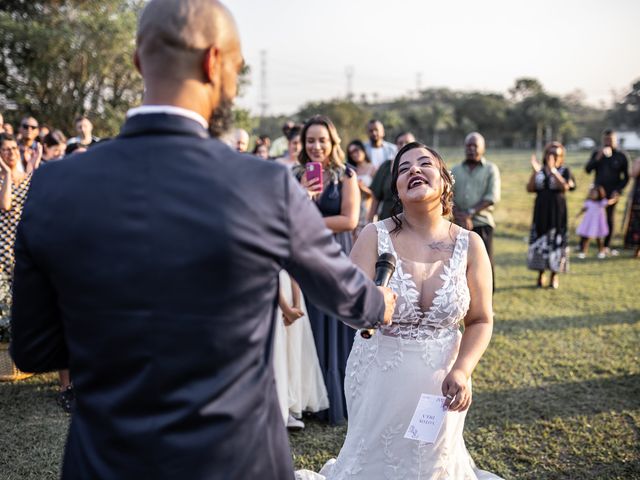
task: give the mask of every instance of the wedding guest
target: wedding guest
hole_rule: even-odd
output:
[[[250,138],[248,132],[243,129],[239,128],[235,130],[234,135],[233,144],[233,148],[239,152],[247,152],[249,146],[249,142]]]
[[[297,125],[288,130],[288,139],[287,150],[283,156],[277,159],[275,161],[291,168],[299,165],[299,156],[302,149],[301,136],[302,127]]]
[[[454,186],[453,213],[455,223],[480,235],[486,247],[492,267],[494,289],[495,287],[495,274],[493,264],[493,236],[495,225],[493,214],[494,206],[500,201],[500,173],[498,167],[485,159],[485,139],[480,133],[472,132],[465,139],[465,161],[453,167],[452,172],[455,182]]]
[[[604,187],[606,198],[610,199],[621,194],[629,179],[628,166],[628,159],[625,153],[617,148],[617,136],[614,130],[608,129],[603,132],[602,139],[602,146],[597,150],[593,152],[585,168],[587,173],[595,172],[594,184]],[[615,256],[620,253],[616,250],[610,248],[611,238],[614,231],[614,224],[615,202],[606,208],[607,220],[609,232],[604,241],[605,253]]]
[[[304,298],[297,283],[283,269],[280,273],[279,305],[274,342],[274,369],[281,411],[288,430],[300,430],[306,426],[301,420],[303,412],[318,412],[329,408],[329,401],[318,359]]]
[[[75,119],[74,123],[77,135],[69,139],[68,143],[71,144],[77,143],[84,147],[88,147],[101,140],[97,137],[93,136],[93,125],[89,118],[85,116],[80,116]]]
[[[369,212],[371,208],[373,199],[373,194],[370,188],[376,169],[367,155],[364,144],[359,140],[352,140],[347,147],[347,163],[355,169],[357,176],[361,199],[359,218],[358,225],[354,232],[354,241],[368,222]]]
[[[47,134],[43,139],[43,151],[42,164],[59,160],[64,157],[67,145],[67,140],[63,133],[59,130],[55,130]]]
[[[538,271],[537,287],[543,287],[545,269],[550,271],[549,287],[556,289],[560,286],[558,274],[566,272],[568,268],[568,250],[567,207],[565,192],[576,189],[575,181],[568,167],[564,166],[565,148],[558,142],[552,142],[545,147],[541,166],[534,153],[531,158],[532,171],[526,188],[529,193],[536,193],[532,223],[530,233],[527,263],[529,269]]]
[[[390,218],[392,209],[394,207],[393,196],[391,189],[391,169],[394,157],[392,156],[383,162],[378,169],[372,181],[371,190],[373,195],[372,204],[369,211],[368,218],[368,223],[373,222],[375,219],[382,220]],[[396,146],[398,150],[408,143],[414,142],[416,137],[410,132],[402,132],[395,137]]]
[[[365,145],[366,152],[371,161],[376,168],[379,168],[383,162],[394,157],[397,152],[397,147],[393,144],[384,140],[385,134],[384,126],[380,120],[372,119],[367,123],[367,132],[370,140]]]
[[[257,143],[252,151],[253,154],[262,159],[267,160],[269,159],[269,150],[266,144],[261,143]]]
[[[356,175],[353,169],[344,163],[344,154],[340,146],[341,141],[334,125],[328,117],[317,114],[306,122],[301,133],[302,149],[300,156],[300,165],[294,172],[315,202],[324,219],[326,227],[334,232],[334,238],[346,255],[350,253],[352,245],[352,233],[358,222],[360,198]],[[311,302],[306,303],[319,359],[329,397],[330,406],[326,418],[332,424],[344,423],[346,419],[346,407],[343,388],[346,363],[355,333],[351,328],[325,313]],[[311,162],[319,162],[322,166],[322,185],[317,178],[307,181],[306,165]]]
[[[289,132],[296,124],[291,120],[287,120],[282,127],[282,135],[276,138],[271,144],[269,153],[272,158],[278,158],[284,156],[287,151],[288,147],[289,137]]]
[[[33,155],[37,154],[38,148],[39,125],[38,121],[33,116],[26,116],[21,120],[19,132],[20,138],[18,144],[20,150],[21,164],[17,167],[26,172],[27,165],[31,163]]]
[[[582,208],[577,215],[577,217],[584,214],[583,220],[579,225],[576,232],[581,237],[580,248],[577,256],[583,260],[586,256],[590,239],[595,239],[597,243],[598,249],[597,259],[602,259],[606,258],[604,240],[609,232],[606,215],[606,208],[618,201],[618,195],[608,200],[603,186],[592,186]]]
[[[640,259],[640,156],[633,163],[631,171],[631,177],[635,179],[632,191],[629,196],[627,217],[625,223],[626,227],[624,240],[625,248],[634,250],[634,256]]]
[[[494,474],[477,469],[466,448],[463,437],[465,418],[472,399],[471,375],[491,340],[493,319],[490,264],[485,246],[478,235],[447,221],[452,207],[452,178],[441,156],[434,150],[414,141],[401,148],[393,164],[392,189],[403,213],[396,209],[392,218],[369,225],[364,229],[352,251],[351,259],[373,279],[379,254],[388,253],[395,257],[397,264],[389,286],[399,295],[392,324],[378,329],[372,338],[366,339],[358,334],[348,361],[345,385],[349,418],[346,438],[336,461],[327,463],[321,472],[322,476],[298,471],[299,479],[325,478],[331,480],[350,478],[366,480],[385,480],[391,471],[394,478],[498,479]],[[422,394],[443,397],[446,412],[440,433],[433,444],[405,438],[413,412]],[[373,454],[383,448],[382,455]]]

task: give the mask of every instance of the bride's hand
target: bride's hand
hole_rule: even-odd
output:
[[[464,411],[470,406],[472,398],[471,392],[468,387],[468,381],[467,377],[463,371],[458,369],[452,369],[445,378],[442,385],[442,391],[446,399],[444,406],[451,411]]]

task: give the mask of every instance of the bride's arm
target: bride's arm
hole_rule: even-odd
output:
[[[467,281],[471,298],[469,310],[464,320],[465,326],[457,359],[442,385],[443,395],[455,397],[452,402],[449,398],[446,403],[450,403],[449,410],[462,411],[468,408],[471,402],[471,393],[468,387],[468,380],[487,347],[491,338],[493,325],[492,294],[492,275],[490,262],[484,245],[480,237],[475,232],[469,232],[469,243],[467,273]]]
[[[350,254],[350,258],[354,264],[360,268],[369,278],[373,279],[375,275],[375,264],[377,260],[377,231],[375,225],[371,223],[366,225],[358,237],[355,244],[352,249]]]

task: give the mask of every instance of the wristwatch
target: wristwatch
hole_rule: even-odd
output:
[[[474,216],[477,212],[475,208],[469,208],[467,211],[470,216]]]

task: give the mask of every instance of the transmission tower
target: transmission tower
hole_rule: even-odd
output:
[[[259,100],[260,116],[265,117],[267,113],[269,105],[268,101],[267,78],[267,50],[260,50],[260,63],[261,67],[260,78],[260,96]]]
[[[353,85],[354,67],[352,66],[347,66],[345,70],[346,80],[346,96],[347,100],[352,100],[353,98]]]

